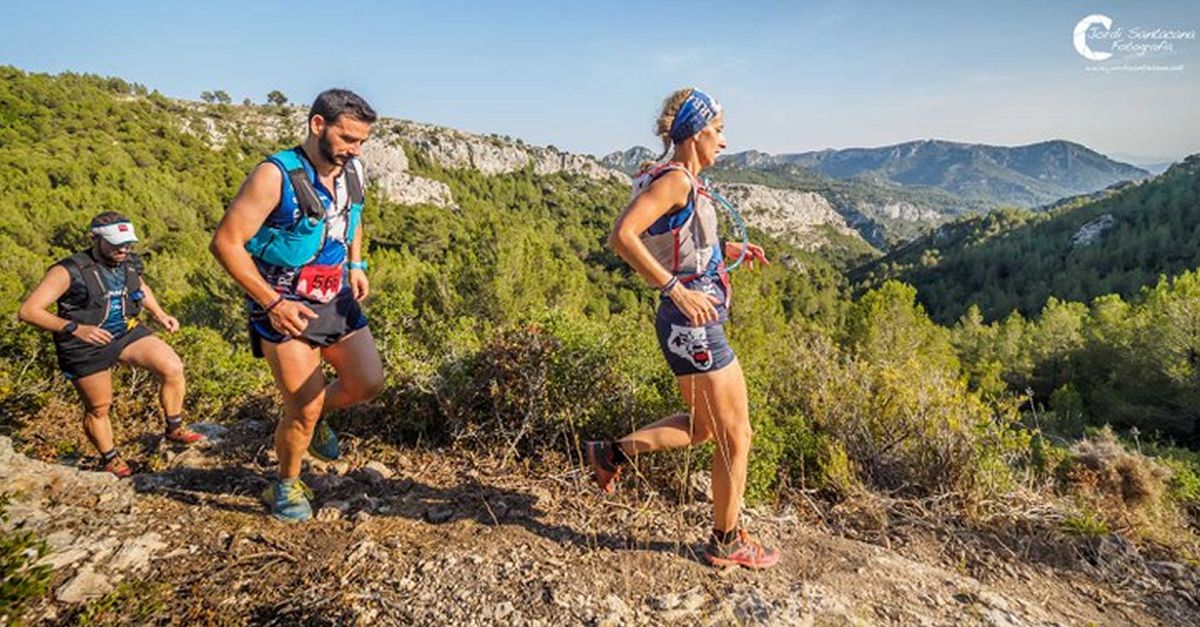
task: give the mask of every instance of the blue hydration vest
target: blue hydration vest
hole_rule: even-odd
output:
[[[322,251],[329,236],[325,216],[325,208],[314,186],[315,170],[304,155],[300,146],[275,153],[267,158],[284,172],[280,204],[258,231],[245,245],[246,250],[254,257],[270,265],[286,268],[299,268],[314,262]],[[361,217],[364,199],[363,187],[356,165],[349,163],[344,169],[349,202],[345,244],[348,251]]]

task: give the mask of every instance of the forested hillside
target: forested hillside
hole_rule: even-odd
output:
[[[185,330],[171,339],[184,355],[193,385],[188,404],[194,412],[219,412],[270,389],[265,369],[250,359],[244,340],[244,311],[239,293],[206,251],[211,232],[246,173],[265,155],[296,142],[293,110],[277,107],[201,106],[173,101],[121,80],[74,75],[51,77],[5,68],[0,103],[6,113],[0,147],[4,192],[0,208],[11,219],[0,226],[0,265],[17,280],[6,283],[2,314],[10,331],[4,334],[0,382],[6,427],[72,392],[56,374],[49,337],[15,321],[16,305],[53,261],[87,245],[89,217],[106,208],[126,213],[138,224],[149,279],[167,309],[179,317]],[[590,398],[591,411],[627,421],[652,418],[671,394],[668,372],[660,368],[650,322],[656,297],[602,243],[629,193],[621,183],[567,173],[536,175],[531,167],[488,176],[475,169],[448,167],[429,153],[404,145],[411,174],[446,185],[454,203],[401,205],[386,199],[378,186],[371,188],[366,221],[374,297],[368,307],[398,394],[392,400],[406,405],[394,427],[435,437],[448,437],[446,412],[430,385],[472,355],[482,359],[487,342],[545,323],[612,355],[602,361],[628,386],[629,400]],[[766,343],[766,330],[799,319],[835,325],[843,310],[839,276],[819,258],[771,241],[763,241],[777,263],[761,272],[739,275],[738,287],[745,337]],[[393,129],[403,126],[386,120],[379,124],[380,141],[406,143]],[[384,180],[385,171],[372,171],[373,180]]]
[[[1028,316],[1040,310],[1049,297],[1085,302],[1099,295],[1114,293],[1129,299],[1163,275],[1172,276],[1200,265],[1200,155],[1193,155],[1149,182],[1127,186],[1096,199],[1079,198],[1039,213],[1011,208],[950,223],[850,273],[850,279],[867,287],[894,278],[913,284],[935,320],[951,323],[971,304],[977,304],[986,319],[995,319],[1016,310]]]

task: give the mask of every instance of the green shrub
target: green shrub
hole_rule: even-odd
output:
[[[1147,443],[1142,446],[1142,451],[1167,467],[1170,472],[1166,495],[1174,503],[1187,512],[1191,527],[1200,529],[1200,453],[1192,450],[1158,443]]]
[[[1078,535],[1092,537],[1105,535],[1111,532],[1110,528],[1101,515],[1090,509],[1082,509],[1067,516],[1062,523],[1065,531]]]
[[[638,353],[622,352],[627,341],[601,324],[570,318],[558,311],[549,311],[528,323],[502,328],[485,341],[479,352],[444,367],[438,396],[446,416],[449,433],[455,440],[475,442],[488,449],[527,454],[546,449],[573,451],[583,437],[614,436],[659,417],[668,406],[663,396],[663,376],[640,377],[642,368],[623,369],[622,365],[638,361]]]
[[[1043,426],[1047,431],[1069,437],[1079,437],[1084,433],[1086,412],[1082,397],[1073,383],[1067,383],[1058,387],[1050,396],[1050,405],[1052,412],[1043,415]]]
[[[812,416],[809,420],[792,420],[789,440],[794,448],[781,457],[792,461],[812,459],[815,448],[819,474],[813,483],[845,488],[858,484],[902,493],[923,495],[953,492],[1002,492],[1012,486],[1012,463],[1028,452],[1029,436],[1015,428],[1017,411],[1011,399],[986,402],[965,384],[945,330],[933,325],[916,303],[912,290],[894,283],[866,295],[852,308],[840,345],[818,330],[797,325],[776,342],[783,349],[772,355],[777,367],[776,379],[767,383],[775,415]]]
[[[214,417],[235,412],[238,406],[251,396],[267,393],[271,390],[271,377],[265,361],[254,358],[249,349],[248,341],[241,337],[226,339],[213,329],[202,327],[183,327],[177,334],[160,334],[175,348],[184,363],[188,389],[186,398],[190,413],[199,420],[210,420]],[[146,398],[147,402],[157,402],[152,398]]]

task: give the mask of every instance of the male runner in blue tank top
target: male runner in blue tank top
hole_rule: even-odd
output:
[[[265,356],[283,399],[283,413],[274,437],[280,476],[262,495],[276,519],[299,522],[311,518],[311,491],[298,479],[304,450],[323,460],[336,459],[340,454],[336,436],[322,418],[332,412],[373,398],[383,385],[383,368],[360,304],[370,290],[362,254],[361,216],[363,173],[358,157],[377,115],[361,97],[347,90],[331,89],[318,95],[308,114],[308,134],[303,145],[274,154],[256,167],[243,184],[213,236],[211,251],[247,295],[251,346],[257,356]],[[316,248],[300,262],[280,261],[297,253],[279,244],[303,228],[306,220],[318,227]],[[339,376],[327,385],[322,369],[322,359],[331,364]]]

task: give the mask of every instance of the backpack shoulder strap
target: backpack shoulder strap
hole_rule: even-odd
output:
[[[364,183],[361,176],[361,162],[356,158],[350,161],[347,165],[346,171],[346,182],[350,203],[359,205],[363,204],[365,198],[364,189]]]
[[[60,260],[55,264],[64,268],[68,273],[70,281],[70,285],[68,290],[84,284],[83,271],[78,253]],[[90,261],[90,254],[87,259]]]
[[[642,171],[642,175],[649,175],[653,178],[657,178],[670,171],[677,170],[684,172],[689,179],[694,182],[696,178],[682,163],[671,161],[654,165]]]
[[[127,260],[123,263],[126,271],[126,290],[131,293],[141,289],[141,278],[144,271],[144,263],[140,256],[136,254],[131,254]]]
[[[95,266],[96,263],[90,252],[86,250],[75,253],[63,261],[73,266],[80,272],[86,271]]]
[[[298,155],[299,147],[294,147],[277,152],[271,155],[268,159],[277,163],[285,172],[290,173],[297,170],[306,170],[299,154]]]
[[[309,172],[300,154],[301,148],[296,147],[291,149],[280,151],[270,156],[267,160],[272,162],[284,172],[285,177],[284,188],[285,193],[289,183],[295,193],[297,201],[303,214],[310,218],[319,220],[324,218],[324,208],[312,184]]]
[[[649,176],[649,182],[645,185],[647,187],[660,177],[671,171],[682,171],[688,179],[691,185],[688,200],[688,206],[693,206],[700,189],[699,183],[696,177],[685,167],[681,164],[676,162],[668,162],[650,167],[635,178],[639,178],[643,176]],[[685,207],[679,210],[683,211],[688,207]]]
[[[98,284],[92,271],[97,265],[89,250],[85,250],[76,253],[60,261],[55,265],[60,265],[69,272],[70,284],[67,293],[76,292],[81,299],[80,306],[87,302],[99,288]],[[76,291],[82,289],[82,293]]]

